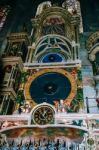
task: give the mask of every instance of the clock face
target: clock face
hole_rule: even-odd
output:
[[[60,54],[54,53],[50,53],[45,55],[40,59],[40,62],[47,63],[48,63],[51,62],[49,63],[54,62],[61,62],[66,59]]]
[[[53,123],[54,119],[54,114],[55,114],[54,110],[51,106],[47,105],[41,105],[37,107],[36,107],[34,111],[33,112],[33,120],[34,124],[43,125],[49,124]]]
[[[70,105],[77,92],[77,86],[75,78],[68,72],[66,70],[57,68],[55,69],[51,68],[51,69],[46,68],[38,71],[36,73],[29,77],[29,78],[26,84],[25,85],[25,90],[24,88],[25,99],[32,100],[34,106],[38,105],[36,104],[42,104],[40,103],[46,102],[52,105],[54,105],[54,101],[60,101],[60,99],[62,99],[64,100],[64,104],[69,105]]]

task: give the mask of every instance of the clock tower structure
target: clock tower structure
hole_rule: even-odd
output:
[[[99,117],[97,114],[92,117],[89,113],[89,108],[88,97],[85,102],[84,93],[86,89],[83,80],[84,70],[82,62],[80,56],[80,33],[82,33],[82,21],[80,9],[80,3],[77,1],[70,1],[68,0],[63,3],[61,7],[56,4],[52,5],[50,1],[43,2],[38,6],[35,17],[31,19],[32,28],[30,36],[28,35],[27,30],[19,33],[11,33],[7,38],[7,44],[4,52],[2,56],[4,76],[3,77],[2,87],[0,112],[1,114],[0,118],[1,120],[1,133],[5,135],[8,143],[12,142],[12,146],[27,147],[34,147],[34,149],[40,149],[42,146],[44,149],[48,148],[47,146],[62,149],[60,148],[68,149],[68,150],[72,149],[76,150],[81,148],[84,150],[92,149],[96,149],[97,142],[97,138],[96,131],[92,128],[99,123]],[[91,38],[88,39],[87,46],[90,60],[93,60],[94,55],[94,51],[97,52],[97,49],[93,50],[93,52],[90,52],[90,45],[94,47],[94,45],[91,45]],[[7,146],[4,139],[2,146]],[[94,62],[92,66],[96,65]],[[98,99],[98,93],[97,95],[97,101]],[[18,135],[19,139],[16,139]],[[97,83],[98,86],[98,80]]]

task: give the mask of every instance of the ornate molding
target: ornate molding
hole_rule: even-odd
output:
[[[37,31],[37,35],[39,35],[39,39],[42,35],[42,28],[44,21],[44,19],[45,21],[47,17],[52,16],[59,16],[64,20],[65,24],[65,36],[68,36],[68,38],[69,38],[71,39],[73,35],[74,31],[75,32],[73,28],[71,27],[74,26],[79,26],[80,20],[79,16],[77,15],[71,15],[66,9],[58,7],[49,7],[49,8],[43,11],[40,15],[35,18],[31,20],[32,22],[33,27],[38,27],[39,29]],[[67,33],[68,27],[70,27],[71,33],[70,31],[69,35]]]
[[[99,46],[95,48],[94,48],[89,55],[90,62],[91,61],[95,61],[96,57],[95,55],[98,51],[99,53]]]
[[[86,45],[86,49],[87,47],[88,52],[90,52],[90,49],[96,44],[96,40],[99,39],[99,31],[96,32],[91,34],[88,39]]]
[[[18,33],[11,33],[7,38],[8,42],[24,42],[28,44],[29,44],[28,34],[25,32],[20,32]]]
[[[10,65],[14,65],[18,64],[19,67],[22,72],[23,68],[23,62],[21,58],[22,57],[15,57],[7,56],[9,57],[2,58],[3,66]]]

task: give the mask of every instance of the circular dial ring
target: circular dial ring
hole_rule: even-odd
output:
[[[34,109],[32,115],[33,122],[34,124],[43,125],[50,124],[54,122],[54,118],[55,112],[53,108],[49,105],[45,104],[41,105],[38,106],[38,104]]]
[[[33,105],[34,106],[38,105],[37,104],[34,99],[32,99],[30,92],[30,88],[31,84],[33,81],[34,80],[40,76],[41,75],[47,73],[54,72],[59,73],[65,76],[70,80],[71,84],[71,90],[68,97],[64,100],[64,104],[69,105],[70,105],[72,101],[76,94],[77,90],[77,86],[76,81],[72,75],[70,73],[63,69],[58,69],[60,68],[56,69],[52,69],[54,68],[50,69],[44,69],[37,72],[31,76],[29,78],[26,84],[25,85],[24,93],[25,97],[25,99],[30,100],[28,101],[32,101]]]

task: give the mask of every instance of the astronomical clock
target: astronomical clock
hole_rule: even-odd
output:
[[[60,101],[63,100],[63,105],[65,106],[66,112],[79,112],[80,107],[83,107],[83,99],[82,84],[81,71],[79,66],[77,67],[66,68],[68,67],[63,68],[60,66],[62,68],[57,68],[57,66],[56,64],[55,68],[48,68],[30,69],[30,68],[25,71],[22,76],[22,82],[20,85],[19,91],[18,94],[18,99],[16,100],[20,101],[20,104],[26,103],[27,105],[31,105],[30,108],[32,109],[37,106],[45,102],[53,106],[57,107],[57,109],[56,107],[57,111],[60,106]],[[33,118],[36,117],[35,123],[40,124],[40,118],[42,123],[42,124],[46,124],[46,123],[51,121],[51,117],[54,115],[53,111],[50,107],[44,106],[43,108],[42,104],[41,106],[36,108],[33,114]],[[46,120],[46,117],[44,117],[49,115],[49,120]],[[40,116],[39,115],[40,112],[42,112]],[[48,108],[48,112],[47,110]]]
[[[78,33],[79,25],[79,18],[76,13],[76,17],[69,13],[66,9],[58,7],[53,7],[49,6],[49,7],[43,11],[43,6],[41,14],[38,9],[38,14],[36,18],[32,19],[33,29],[34,32],[31,35],[32,40],[32,44],[28,48],[28,52],[26,60],[21,78],[21,81],[17,97],[17,101],[22,108],[24,104],[25,106],[24,111],[31,112],[33,109],[32,118],[32,123],[40,125],[50,124],[54,122],[54,114],[53,105],[57,111],[61,108],[61,100],[63,103],[64,109],[68,112],[78,112],[83,106],[83,101],[82,82],[81,67],[81,63],[79,60],[79,45],[76,43],[79,43]],[[45,102],[48,105],[41,105]]]
[[[94,119],[95,115],[91,117],[87,114],[81,115],[86,111],[84,105],[83,91],[82,78],[82,70],[81,61],[79,55],[79,31],[80,19],[77,13],[78,7],[77,5],[79,2],[75,0],[66,0],[60,7],[56,5],[52,5],[50,1],[47,1],[39,5],[35,16],[31,21],[32,26],[31,35],[27,33],[30,29],[26,32],[25,28],[22,33],[13,33],[7,38],[8,42],[4,55],[3,61],[4,65],[4,72],[5,70],[3,85],[1,101],[1,114],[6,116],[0,117],[1,129],[2,133],[7,136],[9,144],[5,141],[1,146],[6,146],[6,149],[36,149],[69,149],[67,150],[76,149],[88,149],[88,147],[95,150],[94,143],[95,145],[94,138],[91,134],[95,133],[94,129],[98,129],[97,128],[99,121]],[[87,44],[88,46],[88,51],[89,57],[94,64],[95,61],[98,66],[98,55],[99,57],[98,49],[92,44],[92,36]],[[86,142],[87,147],[82,144],[81,145],[81,141]],[[96,38],[94,43],[96,43],[98,32],[93,36],[97,37]],[[89,137],[84,134],[90,132]],[[96,56],[96,60],[93,60],[94,56]],[[89,50],[93,48],[93,52]]]

